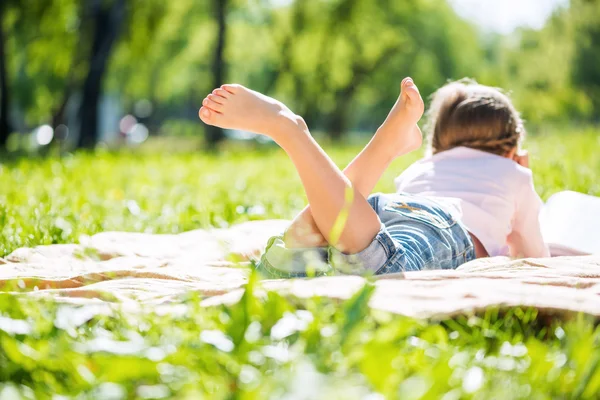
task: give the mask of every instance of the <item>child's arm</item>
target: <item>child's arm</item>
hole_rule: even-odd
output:
[[[539,217],[543,202],[535,190],[531,173],[526,175],[526,180],[521,184],[518,194],[515,217],[513,221],[513,228],[508,240],[510,251],[512,257],[549,257],[550,253],[546,244],[544,243],[541,231]]]

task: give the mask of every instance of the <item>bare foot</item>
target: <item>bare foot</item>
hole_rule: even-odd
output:
[[[401,94],[389,113],[386,119],[377,132],[375,137],[380,139],[392,153],[391,157],[397,157],[415,150],[421,146],[422,142],[422,135],[417,123],[423,115],[424,109],[424,103],[421,97],[418,89],[411,78],[406,78],[402,81],[401,88]]]
[[[205,98],[199,111],[199,117],[204,123],[227,129],[237,129],[266,135],[276,140],[291,128],[299,128],[307,132],[307,127],[303,120],[282,103],[274,99],[236,84],[226,84],[215,90]]]

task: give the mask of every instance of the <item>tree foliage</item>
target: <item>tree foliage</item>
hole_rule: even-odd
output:
[[[562,119],[597,119],[600,114],[600,15],[600,0],[572,0],[569,6],[558,10],[540,31],[521,29],[508,36],[483,34],[457,16],[448,2],[432,0],[393,1],[349,0],[182,0],[167,2],[156,0],[4,0],[1,19],[4,68],[1,99],[10,100],[8,111],[0,112],[1,122],[10,120],[13,130],[24,131],[43,123],[65,124],[68,102],[80,99],[81,132],[94,131],[98,98],[103,92],[119,98],[125,113],[139,99],[147,99],[154,104],[153,126],[158,127],[173,119],[196,120],[198,107],[205,94],[224,81],[238,82],[280,98],[305,117],[310,126],[339,139],[348,131],[374,129],[398,94],[398,85],[403,76],[412,75],[426,96],[448,80],[469,76],[483,83],[509,88],[526,118],[537,123]],[[222,139],[220,131],[207,131],[209,143]],[[93,133],[79,144],[93,145],[96,137]]]
[[[527,119],[535,123],[554,122],[560,120],[597,120],[600,113],[600,73],[598,69],[600,61],[600,0],[572,0],[569,7],[561,8],[552,16],[543,29],[538,31],[522,29],[507,37],[501,39],[496,50],[498,79],[496,84],[513,89],[518,108],[522,110]]]

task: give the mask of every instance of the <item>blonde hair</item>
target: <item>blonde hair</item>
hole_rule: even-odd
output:
[[[519,147],[525,135],[525,131],[522,120],[508,97],[498,89],[478,84],[474,80],[464,79],[443,86],[433,94],[431,104],[427,114],[427,122],[425,129],[429,145],[429,152],[433,154],[457,147],[463,146],[504,156],[514,149]]]

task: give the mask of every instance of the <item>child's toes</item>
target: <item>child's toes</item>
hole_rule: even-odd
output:
[[[224,84],[226,85],[222,85],[221,88],[222,89],[232,94],[236,94],[240,89],[243,86],[236,84]]]
[[[219,95],[211,94],[210,93],[207,97],[207,99],[213,102],[220,104],[225,104],[227,100],[227,99]]]
[[[213,98],[212,99],[210,95],[209,97],[205,98],[202,103],[204,107],[207,107],[213,111],[222,112],[224,106],[218,102],[214,100],[214,98],[219,96],[213,96]]]
[[[210,125],[214,125],[217,113],[216,112],[211,110],[207,107],[202,107],[200,108],[199,113],[199,118],[206,124]]]
[[[418,88],[410,78],[405,78],[405,80],[403,80],[401,90],[403,95],[405,95],[409,100],[414,101],[418,101],[420,98],[420,93]]]
[[[229,97],[232,94],[224,90],[219,88],[214,90],[213,89],[212,95],[217,96],[218,96],[225,99]]]
[[[418,93],[419,92],[418,88],[412,79],[413,78],[408,77],[403,80],[402,83],[401,87],[402,91],[412,92],[412,93],[416,92]]]

